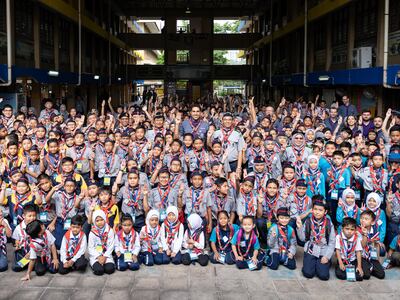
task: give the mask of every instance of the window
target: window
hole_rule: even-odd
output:
[[[400,30],[400,1],[396,0],[391,0],[390,3],[389,8],[390,6],[389,15],[389,21],[390,19],[389,26],[389,31],[392,32]]]
[[[16,0],[15,3],[15,29],[16,35],[25,37],[33,40],[33,5],[31,1],[20,0]]]
[[[41,13],[40,28],[40,42],[48,46],[53,46],[54,44],[54,21],[53,14],[46,10],[42,9],[40,15]]]
[[[345,44],[347,43],[348,29],[348,10],[346,9],[342,9],[332,15],[332,28],[334,28],[334,30],[332,30],[332,42],[333,46],[338,45]]]
[[[365,40],[372,37],[376,37],[377,27],[377,7],[376,5],[377,1],[373,0],[366,0],[362,1],[357,1],[356,5],[355,40]]]
[[[176,21],[177,29],[177,33],[190,33],[190,20],[178,20]]]
[[[176,61],[178,64],[181,63],[186,64],[184,63],[189,63],[189,54],[190,56],[189,50],[177,50],[176,53]]]

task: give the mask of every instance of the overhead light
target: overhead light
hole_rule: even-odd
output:
[[[59,76],[59,72],[58,71],[50,70],[49,72],[48,70],[48,75],[54,77],[58,77]]]
[[[116,79],[119,81],[123,80],[119,77]]]
[[[266,79],[262,79],[262,82],[265,83],[266,81]]]
[[[326,81],[330,80],[330,76],[326,75],[321,75],[323,76],[319,76],[318,79],[320,81]]]
[[[97,80],[101,77],[98,75],[94,75],[94,79]]]
[[[190,8],[188,7],[187,6],[185,13],[187,14],[191,14]]]

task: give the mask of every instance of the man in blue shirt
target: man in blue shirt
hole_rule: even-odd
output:
[[[338,111],[339,115],[343,117],[344,118],[352,115],[353,116],[357,116],[358,114],[358,112],[356,108],[353,104],[350,104],[350,100],[348,96],[346,95],[345,94],[342,98],[342,100],[343,104],[339,106],[339,110]]]
[[[194,105],[191,110],[189,119],[183,121],[179,129],[180,136],[183,137],[185,133],[190,133],[194,136],[198,136],[202,139],[205,140],[209,125],[208,124],[208,123],[201,119],[201,110],[199,106],[198,105]]]

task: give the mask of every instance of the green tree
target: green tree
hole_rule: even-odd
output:
[[[228,60],[224,55],[226,55],[228,52],[225,50],[214,50],[213,55],[213,64],[220,65],[222,65],[227,64]]]
[[[163,65],[165,64],[165,60],[164,53],[160,53],[162,54],[158,55],[156,63],[158,65]]]
[[[224,23],[214,23],[214,33],[236,33],[240,32],[238,30],[240,22],[240,20],[237,20],[233,21],[227,21]]]

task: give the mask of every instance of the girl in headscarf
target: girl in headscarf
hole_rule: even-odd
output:
[[[312,153],[311,149],[306,147],[305,139],[303,133],[299,132],[295,132],[292,136],[291,142],[291,146],[286,149],[283,155],[282,161],[287,161],[291,163],[295,168],[295,172],[296,178],[301,178],[305,168],[305,163],[308,156]]]
[[[161,226],[161,234],[162,248],[164,252],[163,258],[163,262],[171,261],[174,264],[180,264],[182,255],[180,251],[182,247],[184,232],[184,228],[178,218],[178,208],[175,206],[169,206],[166,210],[167,216]]]
[[[164,263],[167,264],[169,263],[169,257],[164,262],[163,257],[163,251],[160,230],[161,228],[159,224],[159,213],[156,209],[151,209],[148,213],[146,217],[146,225],[142,228],[140,232],[141,248],[141,252],[140,257],[142,262],[147,266],[160,265]]]
[[[358,225],[360,224],[360,217],[361,211],[357,205],[355,201],[356,199],[356,195],[354,190],[349,188],[347,188],[343,191],[342,195],[342,199],[339,202],[339,206],[337,210],[336,215],[337,221],[340,226],[338,230],[340,232],[342,222],[345,217],[349,217],[355,219]]]
[[[184,235],[182,252],[184,253],[182,256],[182,263],[185,265],[190,265],[192,261],[197,261],[201,266],[205,266],[208,264],[209,258],[204,252],[205,243],[205,239],[203,229],[203,221],[201,217],[196,213],[192,213],[187,219],[188,227]]]
[[[114,250],[115,240],[115,235],[113,230],[107,223],[107,218],[103,210],[94,210],[92,217],[93,222],[92,229],[89,235],[88,249],[90,264],[92,268],[95,275],[111,274],[115,271],[115,267],[113,258],[112,254]]]
[[[326,197],[325,184],[325,178],[324,174],[320,171],[319,166],[319,159],[317,155],[311,154],[307,160],[307,168],[304,173],[304,178],[307,183],[307,194],[311,199],[315,195],[321,195],[325,198]]]
[[[384,210],[380,208],[382,202],[382,198],[381,197],[378,193],[372,192],[367,196],[366,201],[366,208],[374,212],[376,217],[374,226],[376,226],[379,232],[379,241],[381,245],[381,249],[385,249],[383,243],[385,239],[386,233],[386,215]]]
[[[312,129],[307,129],[305,132],[305,140],[307,147],[309,147],[311,150],[315,139],[315,131]]]

